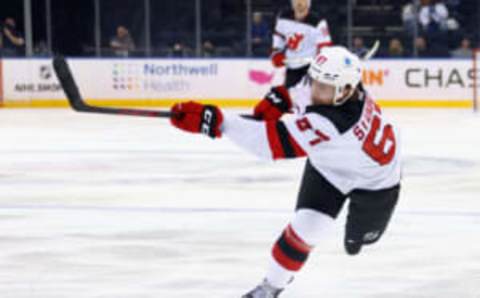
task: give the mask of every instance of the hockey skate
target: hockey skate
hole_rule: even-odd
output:
[[[251,291],[243,296],[241,297],[244,298],[277,298],[283,290],[284,289],[278,289],[269,284],[265,279],[261,284]]]

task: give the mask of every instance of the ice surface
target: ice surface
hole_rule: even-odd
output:
[[[271,245],[291,217],[304,160],[264,163],[244,153],[227,140],[213,141],[203,137],[185,134],[170,128],[166,120],[79,114],[66,110],[0,110],[0,297],[5,298],[97,297],[102,298],[202,298],[239,297],[261,280]],[[349,257],[344,253],[342,245],[344,213],[326,241],[317,247],[305,268],[283,297],[288,298],[397,298],[420,297],[451,298],[480,298],[480,118],[469,111],[443,110],[387,110],[403,130],[405,165],[402,197],[389,230],[380,243],[366,249],[357,257]]]

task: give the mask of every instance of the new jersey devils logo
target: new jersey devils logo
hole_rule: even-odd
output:
[[[289,37],[287,41],[287,47],[291,50],[298,50],[299,47],[304,38],[304,35],[300,33],[295,33],[295,34]]]
[[[323,56],[324,55],[319,55],[316,59],[316,63],[317,65],[321,65],[323,64],[328,60],[327,57]]]

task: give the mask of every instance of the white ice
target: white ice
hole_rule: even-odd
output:
[[[237,298],[261,281],[272,244],[291,217],[305,160],[270,163],[261,162],[238,149],[227,140],[213,141],[203,137],[185,134],[171,128],[166,120],[79,114],[61,109],[57,110],[0,110],[0,297],[5,298],[154,298]],[[386,110],[403,129],[405,166],[402,197],[388,232],[378,244],[367,248],[357,257],[347,257],[342,247],[344,212],[326,241],[318,246],[303,271],[282,297],[289,298],[407,298],[411,297],[460,298],[480,298],[480,118],[469,111],[447,110]]]

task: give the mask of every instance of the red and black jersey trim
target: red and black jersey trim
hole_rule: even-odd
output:
[[[288,131],[285,125],[282,121],[269,121],[266,123],[267,129],[267,135],[270,147],[272,153],[273,159],[294,158],[306,156],[306,153],[294,139]]]
[[[333,42],[329,41],[331,42],[325,42],[317,44],[317,50],[321,50],[322,48],[327,47],[333,46]]]

